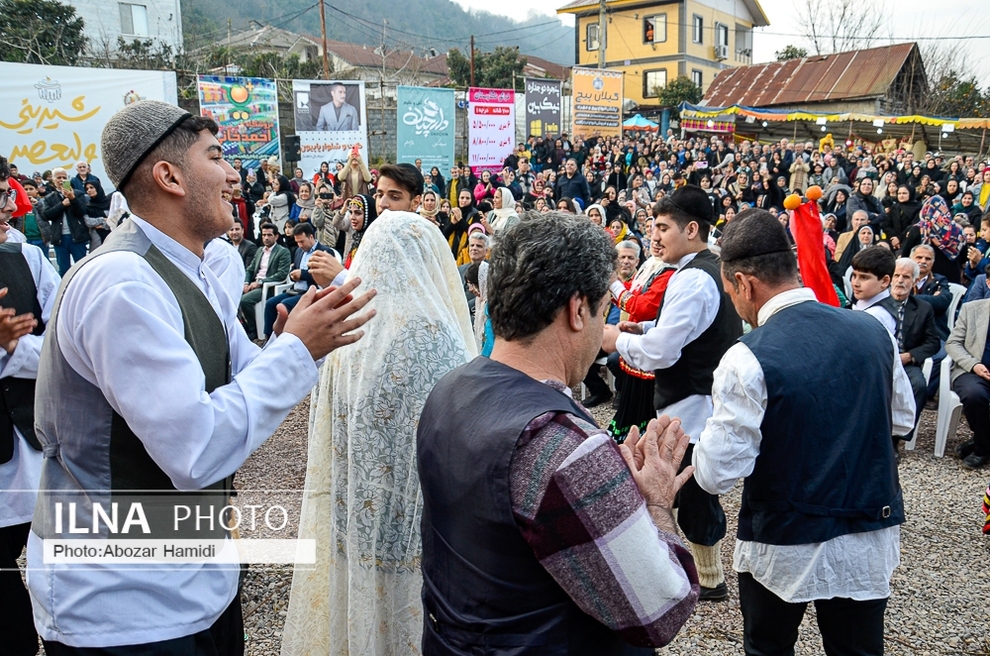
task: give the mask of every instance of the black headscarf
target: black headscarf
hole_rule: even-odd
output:
[[[279,175],[277,178],[279,185],[279,193],[284,193],[288,201],[287,207],[290,211],[292,207],[296,202],[296,198],[293,192],[287,177],[283,175]]]
[[[371,224],[377,217],[377,210],[375,201],[373,197],[367,194],[357,194],[349,199],[347,203],[355,203],[363,206],[364,220],[361,229],[355,231],[352,241],[350,253],[348,255],[348,264],[352,261],[355,254],[366,231]]]
[[[105,193],[100,182],[94,179],[86,180],[85,186],[93,186],[97,192],[96,196],[90,197],[86,194],[88,198],[87,209],[87,215],[91,217],[106,217],[110,207],[110,200]]]

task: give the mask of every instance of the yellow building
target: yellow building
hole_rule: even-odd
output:
[[[752,62],[753,28],[770,24],[767,17],[757,0],[607,0],[604,40],[599,33],[599,2],[595,0],[575,0],[557,10],[557,14],[573,14],[575,18],[575,35],[576,61],[578,66],[598,67],[599,47],[605,47],[605,68],[624,71],[624,97],[642,106],[656,105],[657,90],[678,76],[689,77],[705,91],[720,70]]]

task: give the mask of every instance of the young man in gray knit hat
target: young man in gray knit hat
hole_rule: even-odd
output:
[[[63,281],[40,362],[36,397],[38,437],[44,452],[41,487],[28,544],[29,580],[36,625],[49,654],[200,654],[237,655],[243,653],[243,631],[238,591],[239,567],[196,562],[152,566],[108,563],[76,565],[45,562],[44,540],[124,538],[127,528],[94,521],[88,535],[67,535],[61,510],[77,504],[80,517],[96,517],[96,504],[123,517],[135,512],[135,490],[153,492],[148,519],[128,537],[218,539],[223,552],[232,548],[224,530],[177,533],[179,512],[186,505],[215,518],[230,492],[232,475],[317,382],[316,361],[335,349],[358,340],[373,311],[356,314],[375,294],[371,290],[341,305],[361,281],[354,279],[335,291],[310,289],[287,319],[284,312],[275,328],[278,336],[262,350],[250,342],[236,320],[236,303],[203,260],[204,244],[224,234],[233,223],[232,206],[223,199],[241,179],[223,159],[215,122],[160,101],[140,101],[121,110],[106,125],[102,138],[104,163],[110,181],[126,196],[132,215],[113,231],[102,247],[72,268]]]

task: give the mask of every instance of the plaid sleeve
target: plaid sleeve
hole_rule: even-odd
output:
[[[628,643],[640,646],[662,646],[670,642],[694,610],[700,590],[693,558],[677,536],[658,531],[646,509],[645,501],[612,439],[595,426],[569,414],[547,413],[533,420],[522,434],[510,466],[513,510],[523,536],[545,568],[583,611],[618,633]]]

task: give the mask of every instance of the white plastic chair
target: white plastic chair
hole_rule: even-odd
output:
[[[843,275],[844,289],[846,297],[850,303],[855,303],[853,296],[853,291],[851,283],[852,272],[853,270],[851,266],[847,268],[847,269]]]
[[[948,283],[952,294],[952,299],[946,315],[949,332],[953,329],[958,308],[967,290],[965,286],[954,283]]]
[[[262,285],[262,298],[255,306],[255,319],[257,335],[261,338],[264,334],[264,314],[265,304],[267,300],[284,292],[292,286],[293,282],[287,278],[284,282],[267,282]]]
[[[955,434],[960,420],[962,409],[962,404],[958,395],[951,389],[950,376],[952,361],[947,355],[941,364],[939,387],[939,398],[935,448],[934,454],[938,457],[943,457],[948,437]]]

